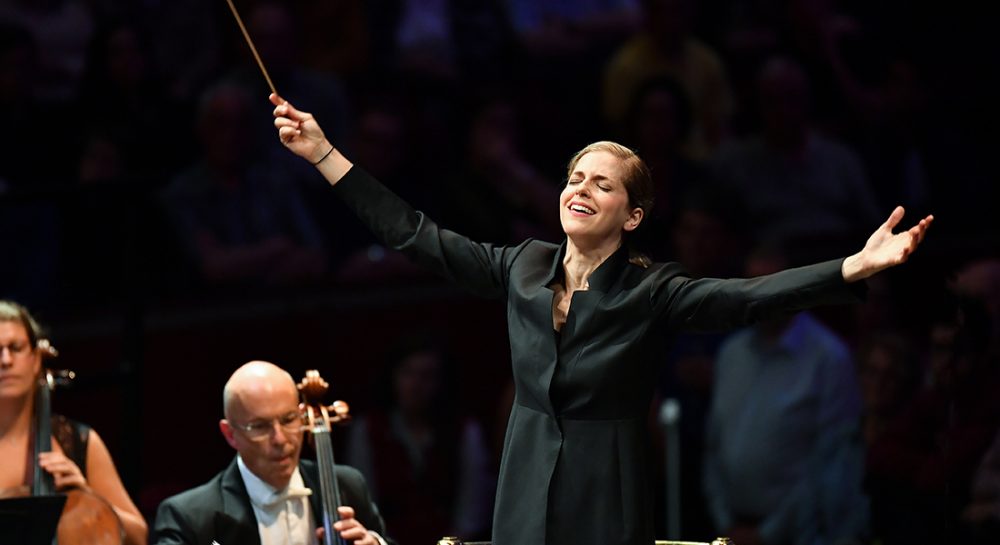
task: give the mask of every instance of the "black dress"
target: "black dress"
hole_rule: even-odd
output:
[[[561,278],[565,246],[533,240],[506,247],[478,243],[439,227],[401,200],[356,166],[333,188],[383,242],[479,295],[506,299],[515,393],[504,444],[493,523],[493,545],[622,544],[650,545],[654,539],[646,421],[665,340],[678,331],[732,328],[761,319],[818,305],[856,300],[858,293],[842,280],[841,259],[748,280],[690,279],[676,263],[655,264],[647,268],[631,264],[624,248],[607,259],[589,278],[589,290],[574,293],[565,324],[558,336],[553,333],[551,284]]]

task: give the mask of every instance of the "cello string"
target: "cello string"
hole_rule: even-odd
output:
[[[260,69],[263,74],[272,93],[278,94],[274,85],[258,52],[232,0],[226,0],[234,17]]]

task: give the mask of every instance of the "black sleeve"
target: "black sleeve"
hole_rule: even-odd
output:
[[[430,218],[415,209],[356,165],[333,188],[335,192],[384,245],[400,251],[418,263],[478,295],[499,298],[505,296],[511,263],[524,245],[511,247],[475,242],[452,231],[438,227]]]
[[[189,522],[183,512],[173,500],[169,499],[160,504],[156,514],[149,540],[149,545],[195,545],[195,537]]]
[[[774,274],[748,279],[693,279],[686,277],[677,266],[667,266],[659,273],[660,278],[651,284],[651,302],[656,312],[665,316],[671,329],[703,331],[729,329],[823,305],[856,302],[863,299],[866,288],[864,282],[848,283],[843,279],[841,269],[843,258],[812,265],[785,270]]]

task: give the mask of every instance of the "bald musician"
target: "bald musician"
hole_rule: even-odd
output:
[[[316,464],[300,458],[303,435],[298,393],[294,380],[286,371],[269,362],[252,361],[236,370],[225,386],[223,394],[224,417],[219,423],[220,432],[237,453],[232,463],[207,483],[167,499],[160,506],[156,515],[151,543],[160,545],[175,544],[203,545],[215,542],[221,545],[241,544],[264,545],[310,545],[319,543],[318,521],[321,513],[319,476]],[[341,519],[333,525],[343,538],[358,545],[386,545],[383,522],[359,471],[339,464],[336,469],[343,505],[339,511]]]

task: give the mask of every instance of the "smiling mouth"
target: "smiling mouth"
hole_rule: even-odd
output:
[[[568,207],[571,211],[588,215],[592,215],[596,214],[596,211],[584,205],[577,203],[573,203]]]

